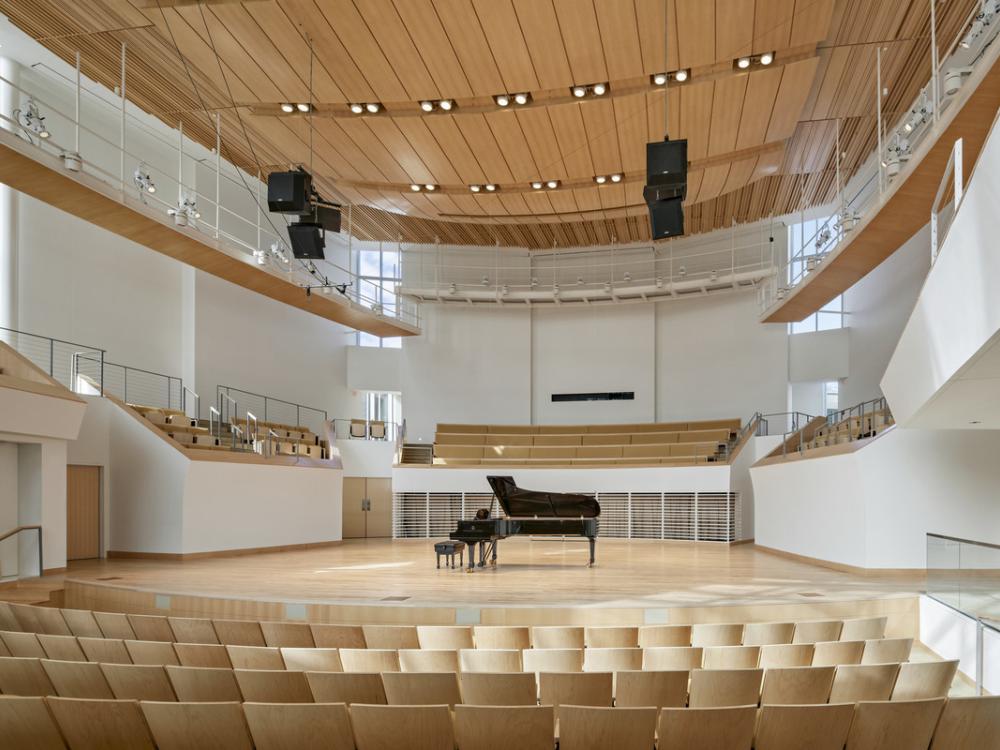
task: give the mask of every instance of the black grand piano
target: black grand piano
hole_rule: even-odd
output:
[[[594,565],[600,506],[596,499],[582,494],[542,492],[519,488],[511,476],[488,476],[487,479],[507,517],[494,517],[491,509],[480,509],[475,519],[459,521],[456,530],[450,534],[450,539],[463,541],[469,546],[468,571],[476,566],[475,548],[479,546],[478,567],[484,567],[489,556],[491,564],[496,565],[498,540],[517,535],[579,536],[588,538],[590,555],[589,566]]]

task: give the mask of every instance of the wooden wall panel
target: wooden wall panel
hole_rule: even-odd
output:
[[[101,556],[100,543],[101,489],[101,468],[97,466],[67,465],[67,503],[66,518],[67,538],[66,561],[97,558]]]

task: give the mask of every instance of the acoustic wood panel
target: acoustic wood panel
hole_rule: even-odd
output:
[[[0,0],[0,11],[67,62],[80,50],[85,74],[111,88],[117,85],[120,43],[129,43],[129,95],[135,104],[210,147],[214,141],[213,115],[222,115],[223,155],[253,173],[310,161],[310,139],[317,187],[327,196],[355,203],[350,231],[361,239],[512,245],[540,248],[596,242],[646,240],[650,235],[635,185],[593,186],[595,174],[643,171],[645,142],[664,137],[664,96],[648,77],[665,70],[691,69],[690,81],[670,89],[669,135],[689,138],[691,158],[721,160],[692,173],[686,216],[690,234],[825,202],[835,191],[828,121],[840,119],[845,179],[854,173],[874,145],[874,48],[883,45],[883,80],[890,93],[883,105],[888,113],[907,105],[927,78],[929,52],[928,3],[885,0],[280,0],[194,2],[181,0]],[[942,49],[955,37],[976,0],[954,0],[937,8],[938,36]],[[308,100],[311,77],[316,116],[281,116],[276,103]],[[534,103],[515,112],[496,108],[493,95],[529,91]],[[605,99],[573,99],[569,87],[608,81],[612,87]],[[776,51],[771,68],[735,69],[734,57]],[[461,105],[451,113],[422,113],[419,101],[453,98]],[[749,160],[741,150],[778,144],[787,158]],[[347,103],[374,101],[386,106],[377,116],[349,116]],[[527,184],[536,179],[558,179],[569,185],[534,195]],[[500,184],[499,194],[470,193],[469,184]],[[410,183],[441,185],[438,194],[413,193]]]
[[[67,465],[67,505],[66,518],[67,538],[66,561],[96,558],[100,557],[100,542],[101,468],[97,466]]]

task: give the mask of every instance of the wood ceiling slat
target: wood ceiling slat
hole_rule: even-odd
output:
[[[558,19],[551,0],[513,0],[520,27],[530,54],[532,64],[540,85],[546,90],[573,85],[573,76],[560,31]]]
[[[487,176],[475,154],[468,145],[453,116],[448,115],[439,117],[425,118],[420,119],[435,140],[437,147],[441,150],[447,149],[447,156],[459,176],[459,181],[465,184],[478,184],[490,182],[499,182],[499,178],[494,178]]]
[[[549,115],[566,172],[574,176],[593,175],[595,171],[587,139],[587,132],[581,111],[582,105],[577,104],[570,106],[553,108],[549,109]]]
[[[603,208],[600,192],[600,188],[595,185],[591,187],[575,189],[573,191],[576,206],[582,211],[593,211]]]
[[[608,71],[604,56],[601,36],[592,0],[553,0],[574,83],[579,84],[587,84],[609,80]]]
[[[773,112],[766,137],[766,141],[783,140],[791,135],[799,118],[817,68],[818,58],[814,57],[784,66],[781,83],[776,98]]]
[[[499,197],[505,208],[508,214],[524,215],[529,213],[529,208],[523,196],[519,193],[510,193],[500,192]]]
[[[809,44],[817,44],[828,37],[834,6],[834,0],[795,0],[794,13],[788,46],[793,47]]]
[[[432,99],[441,98],[446,93],[439,89],[428,69],[404,22],[401,18],[392,0],[368,0],[357,5],[357,9],[371,35],[371,40],[376,43],[398,79],[407,93],[405,99]]]
[[[622,162],[618,147],[618,140],[613,107],[611,101],[594,101],[581,105],[583,118],[594,168],[596,174],[605,174],[622,171]]]
[[[365,123],[378,141],[409,177],[409,181],[420,183],[435,183],[440,182],[432,171],[413,147],[407,140],[394,119],[386,117],[370,118]]]
[[[716,26],[715,3],[704,0],[676,0],[677,25],[679,38],[679,67],[690,68],[708,65],[716,61]]]
[[[537,90],[539,85],[516,13],[510,0],[472,0],[475,11],[486,37],[487,42],[501,74],[507,92]],[[498,89],[491,93],[499,93]]]
[[[622,206],[625,201],[625,187],[621,184],[612,184],[608,183],[600,187],[598,191],[603,208],[608,209],[615,209]]]
[[[626,172],[645,169],[645,147],[647,131],[646,95],[639,94],[634,96],[620,97],[613,100],[613,106],[621,167]]]
[[[402,166],[396,155],[390,153],[381,137],[366,120],[341,120],[338,124],[344,132],[367,156],[389,182],[400,183],[409,183],[422,179],[429,182],[431,178],[424,168],[422,175],[410,175]],[[384,127],[379,123],[375,123],[375,128],[380,130]]]
[[[532,109],[517,112],[517,118],[522,133],[536,165],[537,173],[548,178],[566,179],[569,175],[561,154],[558,142],[547,109]]]
[[[453,162],[446,154],[427,126],[427,120],[433,118],[413,117],[398,117],[393,119],[395,124],[414,151],[421,159],[432,175],[436,183],[449,185],[462,184],[466,182],[459,174]]]
[[[510,183],[514,181],[514,177],[509,165],[484,115],[475,115],[455,119],[454,123],[462,134],[465,141],[476,156],[487,179],[500,183]],[[516,116],[511,112],[506,112],[502,115],[512,118]]]
[[[748,184],[754,172],[758,157],[755,156],[750,158],[738,160],[731,163],[729,173],[726,181],[722,189],[723,194],[738,190]]]
[[[361,71],[325,16],[318,12],[312,0],[275,0],[276,5],[281,8],[291,24],[295,26],[304,41],[297,44],[305,50],[308,61],[309,44],[304,42],[307,37],[312,41],[312,47],[317,61],[321,63],[348,101],[366,102],[379,99],[371,83]],[[247,10],[265,30],[270,28],[270,22],[275,19],[271,3],[252,3],[246,6]]]
[[[496,112],[484,116],[489,125],[494,137],[510,168],[515,181],[525,183],[538,179],[547,179],[551,176],[540,174],[541,165],[537,165],[529,148],[516,115],[509,112]],[[557,164],[561,169],[561,161]]]
[[[734,151],[740,125],[749,76],[737,76],[716,81],[715,86],[710,124],[707,155],[711,157]]]
[[[698,201],[701,202],[716,197],[722,193],[731,168],[731,164],[722,164],[724,165],[711,166],[705,169],[703,178],[699,192]]]
[[[766,69],[751,73],[748,79],[742,114],[734,149],[740,150],[765,143],[768,128],[782,77],[782,69]]]
[[[676,21],[676,10],[674,0],[666,0],[667,11],[669,15],[669,26],[665,28],[664,11],[664,0],[634,0],[638,26],[640,50],[642,55],[644,72],[648,74],[678,69],[678,31]],[[664,55],[665,35],[669,33],[666,63]]]
[[[757,54],[787,48],[789,44],[794,6],[794,0],[756,0],[755,10],[753,44],[753,53]]]
[[[754,12],[755,2],[748,0],[715,0],[715,10],[718,21],[716,31],[716,52],[715,56],[718,61],[732,60],[752,53],[754,24]]]
[[[697,203],[701,185],[704,174],[704,169],[691,169],[688,174],[687,195],[689,204]]]
[[[362,72],[378,99],[384,101],[398,101],[411,99],[399,76],[407,74],[404,70],[398,70],[386,56],[352,0],[324,0],[313,7],[325,18],[358,69]],[[321,26],[315,12],[303,17]],[[412,61],[407,70],[421,64],[417,61]],[[311,35],[312,24],[305,31]],[[330,71],[336,77],[337,71]]]
[[[643,61],[640,49],[637,19],[634,4],[619,0],[594,0],[594,6],[609,79],[614,80],[640,77],[644,75]]]
[[[709,134],[706,125],[711,120],[715,82],[706,82],[693,84],[680,89],[680,121],[679,136],[671,132],[672,137],[688,138],[688,159],[693,161],[707,157]]]
[[[452,46],[451,41],[435,10],[431,0],[394,0],[395,6],[427,69],[442,97],[449,98],[460,98],[473,96],[473,91]]]
[[[439,19],[444,27],[450,42],[474,93],[478,95],[492,95],[505,92],[506,88],[475,10],[468,0],[432,0]]]

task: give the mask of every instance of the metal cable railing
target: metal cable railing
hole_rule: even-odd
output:
[[[247,412],[253,412],[261,422],[307,427],[311,432],[321,437],[325,435],[328,418],[326,410],[304,405],[226,385],[217,385],[216,392],[220,403],[219,410],[222,414],[222,423],[231,423],[234,416],[241,420]]]
[[[61,384],[77,393],[103,392],[105,377],[105,350],[85,345],[7,328],[0,327],[0,342],[5,343]],[[89,374],[94,385],[86,387],[78,378],[79,372],[76,363],[80,357],[87,357],[93,360],[94,366]]]

